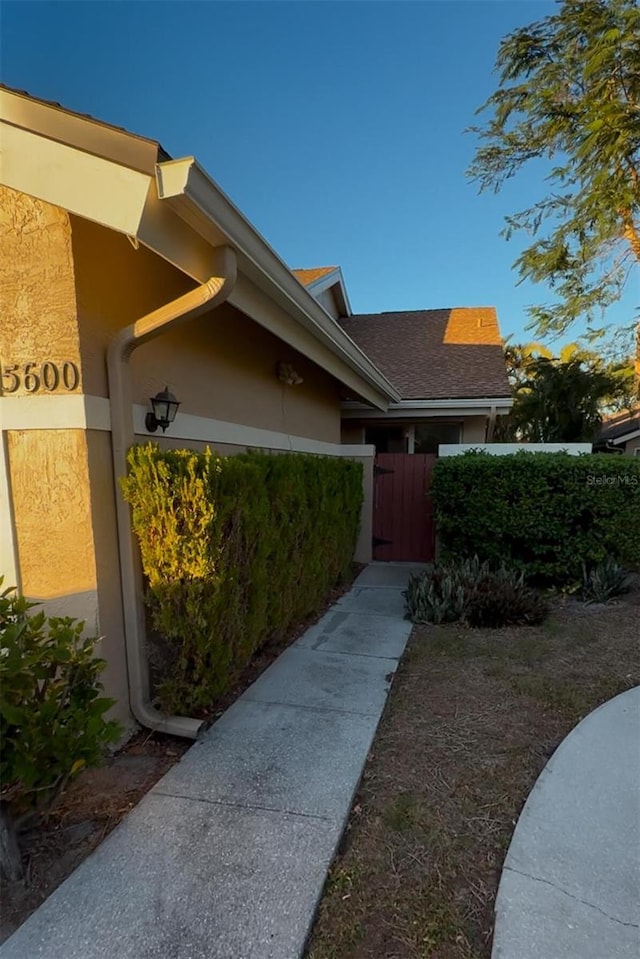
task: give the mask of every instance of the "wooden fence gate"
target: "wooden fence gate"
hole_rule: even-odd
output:
[[[374,466],[373,541],[373,559],[381,561],[431,562],[434,558],[435,548],[435,531],[431,500],[428,494],[433,467],[438,457],[431,454],[378,454]]]

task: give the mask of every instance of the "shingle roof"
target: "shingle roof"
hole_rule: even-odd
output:
[[[511,393],[507,377],[501,338],[495,309],[491,307],[478,307],[357,315],[341,319],[340,323],[348,334],[397,388],[403,399],[426,399],[508,397]]]
[[[612,441],[640,429],[640,409],[637,410],[627,411],[612,417],[607,418],[603,423],[597,438],[599,442],[605,441],[608,442]]]
[[[295,269],[292,271],[297,278],[303,285],[308,286],[316,280],[337,269],[335,266],[326,267],[303,269]]]

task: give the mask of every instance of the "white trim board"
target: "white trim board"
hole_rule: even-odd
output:
[[[109,399],[77,393],[72,394],[4,396],[0,398],[0,429],[7,430],[92,429],[110,431],[111,425]]]
[[[386,412],[382,413],[363,404],[351,400],[341,403],[341,412],[343,420],[352,419],[423,419],[427,418],[489,415],[507,413],[513,404],[513,399],[503,397],[501,398],[472,398],[425,400],[408,400],[390,403]]]
[[[620,436],[610,441],[614,445],[619,445],[623,444],[640,436],[640,429],[636,429]]]
[[[195,441],[213,444],[217,443],[221,444],[264,449],[311,453],[323,455],[351,457],[372,457],[375,453],[375,447],[371,445],[348,445],[336,444],[269,430],[188,414],[179,414],[167,433],[167,438],[189,441]],[[156,438],[158,434],[149,433],[145,426],[145,419],[148,409],[140,405],[133,405],[134,431],[137,436],[146,436],[150,439]]]
[[[346,445],[330,443],[280,432],[179,412],[177,418],[167,432],[167,438],[244,447],[313,453],[322,455],[352,457],[373,457],[376,449],[370,445]],[[109,399],[81,394],[68,395],[1,397],[0,402],[0,429],[5,430],[42,430],[75,429],[111,431]],[[144,421],[149,407],[134,403],[133,410],[134,433],[139,436],[158,439],[162,434],[148,432]]]

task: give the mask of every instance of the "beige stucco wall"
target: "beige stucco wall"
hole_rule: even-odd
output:
[[[133,401],[147,406],[150,397],[167,385],[181,402],[180,412],[336,443],[340,441],[339,389],[335,379],[228,304],[142,346],[131,358]],[[73,248],[76,267],[81,349],[87,392],[106,397],[107,393],[104,353],[110,340],[120,328],[187,291],[192,285],[168,264],[142,247],[136,251],[126,238],[76,217],[72,219]],[[305,382],[292,388],[277,380],[276,364],[280,361],[292,364]]]
[[[462,436],[460,442],[469,443],[479,443],[484,444],[486,441],[487,416],[476,416],[474,417],[467,417],[463,419],[463,423]]]
[[[0,185],[0,355],[5,368],[14,364],[41,363],[48,360],[58,364],[68,361],[79,363],[80,353],[76,314],[76,305],[70,223],[67,213],[53,206]],[[22,384],[16,395],[24,394],[24,370],[20,369]]]
[[[364,444],[365,440],[365,428],[363,424],[353,424],[349,421],[343,421],[341,428],[341,442],[344,444]]]
[[[87,430],[86,435],[88,464],[91,481],[89,507],[93,538],[100,630],[102,638],[101,654],[108,664],[101,678],[107,695],[117,700],[116,712],[120,720],[128,723],[128,689],[118,545],[115,497],[114,493],[111,442],[111,433],[103,431]]]
[[[111,543],[116,533],[109,509],[114,495],[108,491],[112,476],[104,456],[98,462],[92,449],[92,433],[79,429],[48,429],[46,391],[42,387],[31,395],[25,388],[25,364],[34,362],[37,372],[48,359],[60,369],[65,361],[76,363],[80,375],[74,393],[83,393],[83,372],[77,316],[76,290],[70,218],[64,210],[0,186],[1,301],[0,350],[4,367],[18,364],[22,384],[15,395],[24,396],[24,404],[37,403],[43,420],[37,429],[7,429],[4,440],[11,493],[11,524],[17,579],[26,598],[39,602],[48,615],[69,616],[86,621],[85,634],[104,637],[96,649],[109,663],[103,678],[106,694],[119,700],[113,715],[126,721],[128,712],[121,628],[117,621],[121,609],[118,596],[107,588],[113,581],[113,556],[105,566],[104,551],[97,550],[104,530],[110,524]],[[60,384],[51,394],[55,399],[71,393]],[[99,436],[100,448],[109,450],[109,433]]]
[[[45,419],[40,430],[8,430],[5,439],[11,489],[15,548],[22,590],[29,599],[45,600],[48,614],[77,616],[87,620],[87,630],[94,633],[98,627],[95,571],[88,506],[88,469],[85,437],[82,432],[49,430]],[[64,361],[80,362],[70,224],[64,210],[0,186],[1,298],[0,349],[4,370],[17,364],[22,384],[13,395],[25,395],[24,403],[35,401],[26,388],[25,365],[33,362],[38,370],[46,359],[61,366]],[[10,377],[4,376],[4,384],[10,384]]]
[[[629,440],[625,445],[624,451],[626,456],[632,456],[640,455],[635,451],[640,451],[640,437],[633,440]]]
[[[22,590],[31,599],[46,601],[46,611],[51,615],[69,615],[87,620],[87,632],[94,634],[99,631],[95,567],[89,499],[87,449],[84,430],[26,430],[8,432],[8,455],[11,475],[15,524]]]
[[[360,457],[352,457],[355,462],[361,462],[363,467],[363,491],[364,497],[361,512],[360,529],[353,560],[359,563],[370,563],[372,558],[373,510],[374,475],[373,473],[374,456]]]

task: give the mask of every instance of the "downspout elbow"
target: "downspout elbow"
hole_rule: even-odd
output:
[[[119,332],[107,351],[107,363],[111,417],[113,463],[125,644],[130,709],[135,719],[145,727],[173,735],[195,739],[203,724],[200,720],[188,717],[163,715],[150,703],[149,671],[145,645],[145,633],[142,574],[131,527],[130,512],[120,488],[120,481],[126,474],[126,453],[134,441],[131,388],[127,361],[138,347],[204,312],[209,312],[227,300],[235,285],[237,273],[236,254],[225,246],[215,252],[216,274],[195,289],[139,319]]]

